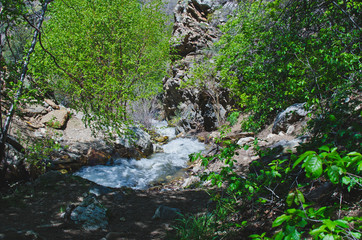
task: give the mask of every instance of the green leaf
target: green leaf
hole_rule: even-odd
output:
[[[351,178],[347,176],[343,176],[345,177],[342,177],[342,183],[346,185],[349,185],[351,181]]]
[[[276,227],[281,225],[282,224],[286,221],[290,220],[291,218],[292,217],[285,214],[284,214],[280,216],[275,219],[272,225],[272,227]]]
[[[308,151],[306,152],[299,156],[299,157],[295,162],[293,165],[293,169],[298,165],[299,165],[301,161],[305,160],[306,157],[312,155],[312,154],[316,154],[316,152],[312,151]]]
[[[303,193],[297,189],[296,190],[296,194],[297,192],[296,198],[298,199],[299,203],[305,203],[305,199]]]
[[[334,231],[337,224],[333,221],[329,219],[324,219],[323,222],[327,227],[329,229],[332,231]]]
[[[293,204],[295,196],[295,192],[290,192],[287,197],[286,200],[286,202],[289,207]]]
[[[321,176],[323,172],[322,161],[317,155],[312,155],[308,156],[303,165],[302,165],[305,169],[307,177],[312,178],[317,178]]]
[[[356,238],[357,239],[361,239],[361,235],[362,237],[361,233],[355,232],[350,232],[352,236]]]
[[[324,236],[322,240],[334,240],[335,239],[334,236],[335,235],[329,234],[325,236]]]
[[[314,235],[319,236],[322,232],[326,232],[325,227],[326,229],[326,225],[321,225],[319,228],[315,229],[314,229],[308,233],[311,234],[309,235],[316,236]]]
[[[342,227],[345,228],[349,228],[348,222],[344,220],[339,219],[334,221],[334,222],[338,224],[337,225]]]
[[[338,166],[334,165],[332,165],[332,166],[328,168],[327,173],[328,176],[330,181],[334,184],[340,183],[339,182],[340,174],[340,170]]]
[[[299,227],[305,228],[304,227],[309,223],[306,221],[307,220],[303,218],[303,219],[298,222],[297,225]]]
[[[362,154],[357,152],[351,152],[346,155],[351,156],[358,156],[362,157]]]
[[[318,149],[322,151],[329,152],[330,150],[331,149],[327,146],[323,146]]]
[[[283,232],[284,231],[281,231],[279,232],[275,235],[273,236],[274,240],[283,240],[285,235]]]

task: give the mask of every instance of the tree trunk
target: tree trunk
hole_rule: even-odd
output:
[[[47,10],[48,4],[53,0],[46,0],[44,3],[42,10],[41,16],[36,29],[35,29],[31,45],[28,52],[26,57],[23,63],[20,80],[20,87],[17,92],[14,100],[7,115],[5,120],[4,125],[1,130],[0,141],[0,163],[3,163],[6,170],[5,151],[5,144],[7,140],[8,134],[8,133],[13,116],[22,93],[25,79],[28,68],[29,60],[30,62],[30,57],[33,52],[36,45],[40,29],[44,20],[44,17]]]

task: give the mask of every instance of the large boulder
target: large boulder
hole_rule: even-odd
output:
[[[128,133],[123,136],[117,138],[114,144],[115,151],[117,152],[120,157],[131,158],[139,159],[149,157],[153,152],[153,145],[151,140],[151,136],[140,128],[135,126],[134,127],[130,127]]]
[[[272,133],[277,134],[282,131],[287,133],[288,128],[293,124],[303,118],[306,117],[309,112],[305,109],[305,103],[296,103],[286,109],[277,115],[276,120],[275,118],[274,124],[272,128]]]
[[[63,108],[63,109],[52,111],[42,117],[41,121],[40,121],[41,123],[53,128],[58,129],[64,129],[65,127],[65,125],[69,117],[69,112],[68,110]]]

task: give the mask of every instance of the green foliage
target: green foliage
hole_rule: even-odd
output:
[[[219,173],[211,172],[202,176],[202,180],[211,181],[212,185],[225,189],[225,195],[221,197],[217,195],[213,198],[219,202],[217,212],[225,211],[231,214],[236,212],[241,201],[247,203],[251,202],[255,205],[259,204],[260,206],[284,199],[286,210],[274,220],[272,227],[283,228],[270,238],[263,234],[254,234],[249,237],[256,239],[300,239],[308,234],[316,239],[333,236],[334,240],[349,236],[353,236],[358,239],[359,233],[353,226],[361,220],[360,218],[331,219],[331,213],[336,211],[335,206],[325,206],[318,208],[307,202],[300,184],[294,188],[295,180],[300,177],[300,169],[304,169],[304,174],[311,179],[323,179],[339,185],[349,191],[354,190],[361,191],[362,181],[361,173],[362,165],[362,155],[357,152],[351,152],[347,154],[339,154],[336,148],[330,148],[326,146],[319,148],[319,154],[314,151],[308,151],[298,156],[292,155],[288,158],[268,161],[262,160],[253,162],[250,167],[251,171],[244,176],[238,175],[234,167],[236,151],[240,147],[228,141],[223,141],[224,148],[217,155],[205,158],[200,154],[194,155],[192,159],[201,158],[203,166],[208,166],[209,162],[217,160],[223,162],[224,166]],[[258,148],[256,139],[254,148],[263,156],[269,155]],[[227,217],[219,218],[226,222]]]
[[[55,152],[62,150],[62,146],[53,138],[59,137],[59,134],[56,134],[52,137],[53,134],[47,132],[46,136],[41,139],[31,139],[23,140],[26,145],[27,145],[27,149],[25,155],[25,161],[32,166],[36,167],[42,173],[46,171],[46,170],[50,165],[52,154],[53,156]]]
[[[176,220],[176,224],[172,227],[176,230],[177,234],[174,239],[183,240],[188,240],[190,239],[201,240],[218,239],[214,236],[216,229],[216,225],[215,216],[212,214],[204,214],[196,216],[183,216],[183,218]]]
[[[323,175],[326,179],[330,180],[334,184],[340,184],[347,185],[349,192],[357,183],[360,187],[362,184],[362,179],[359,175],[361,174],[362,168],[362,155],[357,152],[351,152],[342,158],[335,147],[331,149],[326,146],[324,146],[318,149],[322,152],[318,154],[314,151],[308,151],[299,156],[299,158],[294,162],[293,167],[294,168],[300,164],[303,160],[302,168],[305,170],[307,177],[312,178],[319,178]]]
[[[230,113],[229,117],[228,115],[227,121],[229,121],[230,126],[234,126],[238,121],[238,116],[239,118],[240,113],[239,111],[235,111],[231,113]]]
[[[302,5],[299,1],[293,0],[291,1],[242,1],[234,17],[230,19],[222,29],[224,33],[218,44],[219,50],[217,65],[221,73],[223,84],[230,89],[237,99],[240,106],[253,113],[245,127],[250,130],[259,130],[277,111],[297,102],[306,102],[324,111],[329,108],[331,99],[336,99],[336,93],[346,86],[356,90],[361,76],[361,48],[360,41],[362,20],[358,17],[361,13],[361,5],[353,1],[304,1]],[[346,98],[349,94],[345,92],[341,97]]]
[[[127,121],[127,102],[149,97],[159,92],[162,87],[162,78],[165,73],[169,55],[170,25],[166,25],[168,18],[161,12],[162,2],[158,0],[149,1],[143,4],[136,0],[129,1],[119,0],[113,1],[89,0],[72,0],[70,1],[53,1],[50,10],[50,18],[44,25],[44,31],[42,35],[42,43],[48,53],[44,52],[39,46],[36,50],[36,59],[33,65],[33,74],[37,77],[37,81],[43,83],[43,88],[48,88],[56,93],[60,92],[68,98],[70,106],[85,113],[85,121],[96,130],[105,130],[107,126],[117,130]]]

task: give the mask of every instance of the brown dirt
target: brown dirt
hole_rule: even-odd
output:
[[[16,187],[11,194],[5,193],[0,200],[0,239],[100,239],[105,236],[110,232],[116,232],[117,239],[168,239],[167,234],[172,229],[171,226],[174,222],[169,220],[151,220],[158,205],[180,208],[183,214],[193,214],[207,211],[207,203],[209,199],[209,195],[205,192],[200,190],[163,191],[155,189],[146,191],[136,191],[129,189],[119,189],[115,191],[123,195],[122,200],[115,202],[110,195],[104,195],[98,199],[108,210],[109,226],[107,230],[103,230],[88,232],[82,229],[82,227],[71,222],[65,222],[61,215],[65,208],[71,204],[78,204],[83,198],[84,194],[88,192],[92,184],[91,182],[69,175],[64,175],[59,179],[47,179]],[[33,231],[41,238],[26,238],[23,234],[27,231]]]

